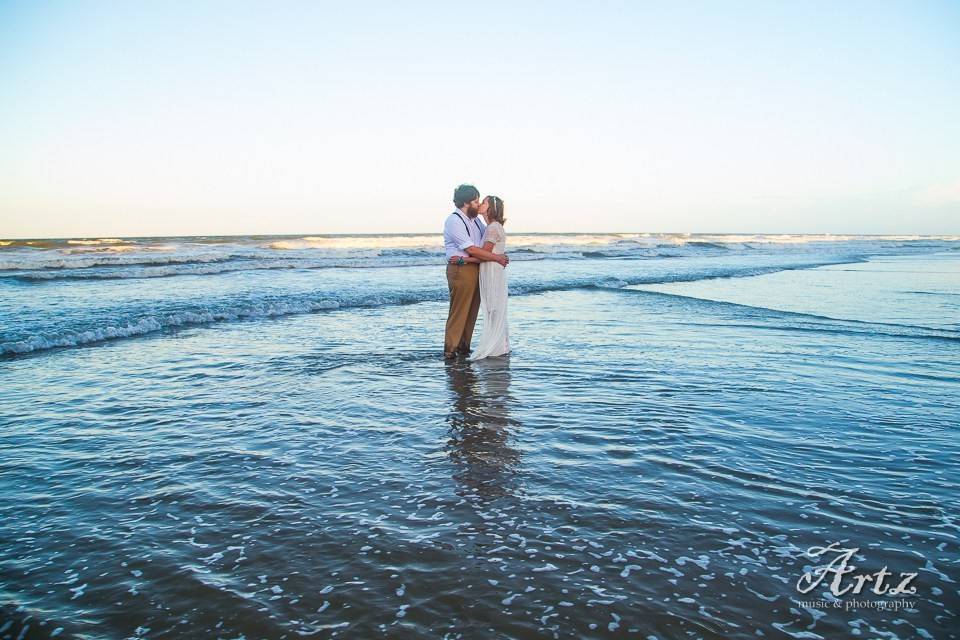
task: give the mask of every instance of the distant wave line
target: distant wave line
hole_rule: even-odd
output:
[[[48,281],[61,279],[91,279],[106,280],[132,278],[167,277],[181,275],[211,275],[242,270],[303,268],[307,269],[404,267],[425,266],[442,262],[443,250],[438,241],[427,244],[395,244],[388,246],[331,244],[306,250],[293,249],[282,252],[257,246],[231,246],[225,251],[207,250],[202,252],[176,247],[146,247],[144,252],[74,254],[69,252],[46,250],[39,253],[0,254],[10,259],[0,260],[0,279],[8,277],[27,282]],[[587,240],[598,236],[571,236],[560,241],[558,236],[541,236],[534,242],[524,242],[525,236],[512,238],[509,253],[517,259],[641,259],[704,256],[725,253],[769,251],[769,247],[740,242],[745,236],[736,236],[738,242],[724,244],[697,238],[682,242],[639,242],[624,234],[606,243],[594,243]],[[845,247],[851,252],[867,254],[884,254],[900,247],[869,243]],[[904,244],[903,248],[928,248],[926,244]],[[203,267],[195,265],[227,265]],[[943,246],[928,247],[941,250]]]

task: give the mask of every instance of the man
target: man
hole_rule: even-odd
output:
[[[451,359],[459,354],[465,357],[470,355],[470,344],[480,304],[479,279],[479,263],[464,261],[468,256],[481,261],[496,261],[505,267],[510,260],[504,255],[499,255],[484,250],[482,240],[485,226],[478,219],[480,207],[480,194],[473,185],[463,184],[455,189],[453,201],[457,209],[449,215],[444,226],[444,241],[447,264],[446,271],[450,302],[444,340],[444,358]]]

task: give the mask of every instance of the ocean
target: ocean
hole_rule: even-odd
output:
[[[441,358],[447,294],[439,235],[104,238],[0,241],[0,638],[595,638],[954,638],[960,626],[960,237],[688,234],[516,234],[508,230],[511,356],[449,364]],[[906,581],[899,595],[877,585],[884,569],[890,587]]]

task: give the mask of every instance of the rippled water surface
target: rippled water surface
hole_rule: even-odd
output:
[[[527,242],[509,267],[512,356],[470,364],[445,364],[439,356],[445,313],[443,269],[423,240],[279,239],[172,246],[165,274],[142,272],[161,250],[97,251],[116,242],[0,249],[0,345],[0,637],[171,638],[427,637],[858,638],[952,638],[960,627],[960,491],[960,243],[951,239],[726,239],[562,238]],[[831,595],[825,585],[800,594],[797,580],[819,563],[803,552],[835,542],[857,549],[857,572],[916,573],[914,595]],[[176,272],[177,264],[230,266],[214,273]],[[190,251],[208,256],[249,252],[250,256],[189,262]],[[125,257],[117,264],[92,264],[91,256]],[[876,603],[906,602],[903,609],[878,610]],[[302,261],[279,269],[272,259]]]

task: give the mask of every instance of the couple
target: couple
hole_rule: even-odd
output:
[[[504,254],[506,238],[503,226],[505,221],[503,201],[495,196],[486,196],[481,203],[479,191],[473,186],[465,184],[455,188],[453,201],[457,209],[448,216],[444,226],[444,242],[447,261],[446,272],[450,301],[445,333],[444,358],[452,359],[459,355],[475,360],[506,354],[510,351],[507,318],[507,284],[505,270],[510,259]],[[470,344],[481,301],[484,309],[483,335],[475,353],[470,354]],[[483,217],[487,224],[479,222],[478,216]]]

